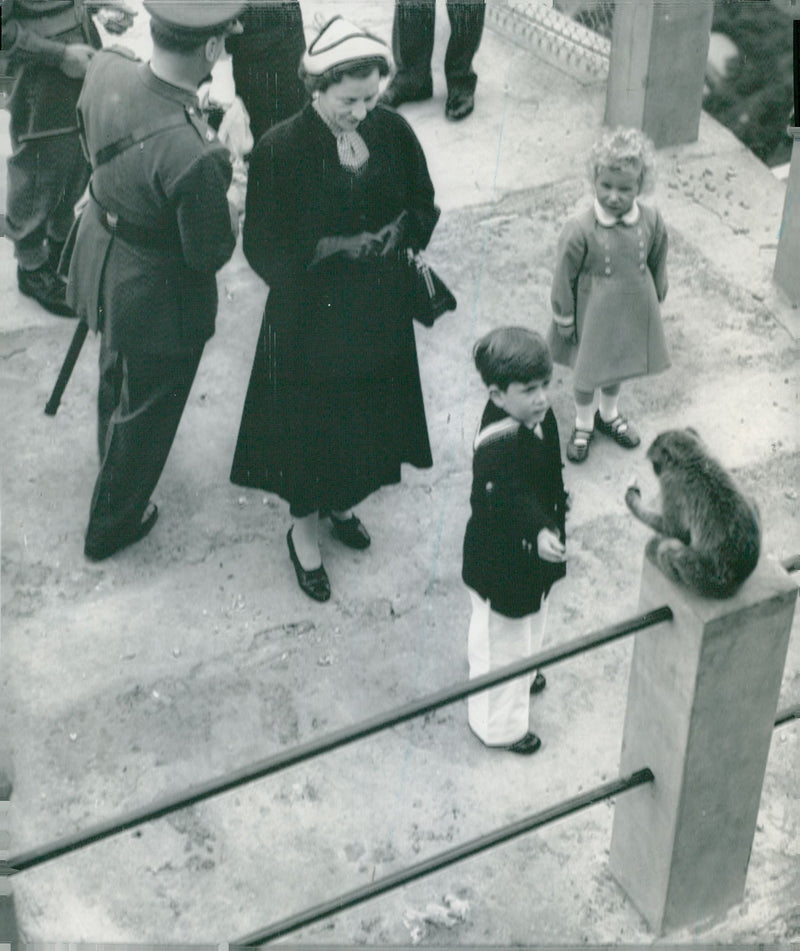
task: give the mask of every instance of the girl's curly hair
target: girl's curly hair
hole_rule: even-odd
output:
[[[590,151],[587,169],[590,181],[593,185],[600,167],[616,170],[626,170],[638,169],[640,173],[640,193],[644,194],[653,190],[655,183],[655,150],[652,142],[643,132],[633,128],[618,127],[603,134],[595,143]]]

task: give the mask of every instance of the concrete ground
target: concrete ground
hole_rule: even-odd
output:
[[[83,529],[96,469],[94,434],[97,341],[89,339],[56,419],[41,413],[74,328],[17,294],[11,245],[0,243],[0,393],[2,397],[2,720],[14,763],[11,852],[24,850],[385,710],[466,677],[468,602],[460,580],[460,544],[468,510],[471,441],[485,395],[470,361],[471,342],[488,328],[513,321],[545,330],[556,236],[565,218],[587,202],[583,158],[603,119],[604,87],[583,85],[487,30],[475,64],[480,77],[475,114],[460,125],[444,122],[441,62],[448,27],[442,10],[437,29],[434,101],[403,108],[425,147],[443,214],[428,257],[457,294],[460,308],[417,336],[435,466],[367,499],[360,511],[375,540],[366,554],[323,543],[335,596],[328,605],[313,604],[298,591],[285,549],[286,505],[272,497],[231,486],[227,477],[266,289],[238,252],[219,276],[221,311],[157,495],[162,517],[149,538],[107,562],[91,565],[82,556]],[[544,738],[543,750],[530,760],[486,750],[468,732],[464,702],[12,878],[20,928],[24,941],[220,944],[617,776],[631,639],[549,668],[547,690],[532,703],[532,727]],[[662,313],[674,364],[668,373],[626,386],[623,405],[643,430],[643,448],[630,454],[598,438],[587,465],[564,470],[573,505],[568,524],[569,578],[553,591],[547,642],[563,642],[636,613],[645,530],[628,515],[621,499],[632,472],[648,497],[656,491],[643,449],[662,429],[691,423],[759,502],[768,558],[798,553],[797,314],[778,295],[770,280],[783,204],[783,186],[726,131],[704,116],[697,143],[661,152],[657,201],[670,230],[670,291]],[[725,944],[800,941],[800,730],[796,722],[775,730],[743,901],[723,916],[661,939],[653,935],[608,872],[613,804],[604,803],[306,929],[285,940],[313,944]],[[345,0],[336,8],[388,37],[392,3]],[[779,707],[800,702],[800,638],[794,629]],[[571,424],[568,372],[556,372],[553,402],[565,443]],[[309,33],[321,2],[302,3]],[[144,22],[138,23],[131,44],[142,43]]]

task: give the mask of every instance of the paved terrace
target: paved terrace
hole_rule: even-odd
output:
[[[448,26],[440,10],[433,101],[403,108],[425,146],[443,214],[428,257],[458,294],[459,310],[417,335],[436,466],[370,498],[360,510],[375,540],[368,554],[323,547],[335,598],[317,606],[298,591],[285,549],[287,509],[279,500],[233,487],[227,477],[266,289],[238,252],[219,276],[222,308],[157,495],[162,515],[151,537],[108,562],[93,566],[82,557],[83,530],[96,468],[94,434],[97,340],[89,340],[56,419],[41,412],[74,328],[17,294],[11,244],[0,242],[0,396],[2,400],[3,724],[15,761],[11,851],[33,846],[465,678],[468,602],[460,581],[460,544],[468,510],[471,441],[484,397],[470,360],[471,343],[482,331],[512,321],[545,330],[556,236],[564,219],[588,200],[583,158],[603,119],[603,82],[586,86],[487,29],[475,66],[480,76],[475,114],[460,125],[444,122],[441,63]],[[533,703],[532,723],[545,745],[532,760],[487,751],[469,734],[463,703],[13,878],[20,927],[26,941],[208,943],[227,941],[616,776],[632,641],[626,640],[549,669],[547,691]],[[696,144],[661,151],[657,201],[671,230],[670,289],[663,313],[674,366],[663,376],[626,387],[625,405],[648,441],[665,428],[691,424],[761,503],[766,553],[780,559],[798,551],[797,314],[775,294],[771,280],[784,187],[726,131],[704,116]],[[296,934],[289,943],[576,944],[651,943],[654,938],[607,871],[612,805],[602,804]],[[648,497],[656,491],[642,449],[630,454],[598,439],[587,466],[564,470],[573,505],[568,525],[569,576],[554,592],[547,640],[558,643],[636,613],[645,530],[626,513],[622,494],[632,472]],[[668,937],[678,943],[787,942],[800,936],[800,728],[795,722],[774,733],[744,902],[719,919]],[[391,1],[342,0],[336,9],[389,36]],[[794,630],[782,688],[781,707],[800,700],[800,639]],[[558,371],[553,402],[565,442],[571,426],[568,375]],[[145,50],[144,15],[127,43]],[[308,31],[323,4],[309,0],[303,6]]]

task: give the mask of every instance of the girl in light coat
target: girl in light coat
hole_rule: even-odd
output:
[[[652,188],[654,173],[653,145],[640,131],[632,129],[619,129],[605,133],[595,144],[590,152],[589,172],[595,195],[592,207],[566,222],[559,239],[551,297],[554,318],[547,337],[556,363],[572,366],[576,416],[566,455],[574,464],[586,460],[595,431],[599,431],[625,448],[635,448],[641,440],[633,425],[617,408],[623,380],[658,373],[670,366],[659,306],[667,293],[667,233],[659,210],[639,203],[638,197]],[[599,389],[599,406],[595,410],[595,395]]]

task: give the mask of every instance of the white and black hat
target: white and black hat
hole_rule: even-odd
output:
[[[359,28],[337,15],[327,22],[309,46],[303,57],[302,63],[306,73],[315,76],[321,75],[332,68],[351,62],[367,59],[384,59],[388,70],[392,64],[391,53],[386,43],[370,33]]]

